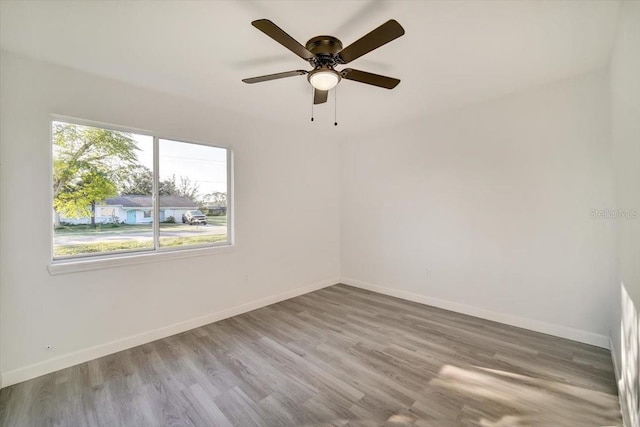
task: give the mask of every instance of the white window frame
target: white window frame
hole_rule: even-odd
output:
[[[165,136],[158,132],[155,132],[54,114],[49,117],[49,144],[50,148],[49,169],[49,201],[53,203],[53,122],[63,122],[75,125],[94,127],[108,130],[148,136],[153,138],[153,227],[152,225],[154,247],[150,249],[128,250],[98,254],[86,254],[69,257],[54,257],[54,223],[49,218],[50,228],[50,263],[47,270],[53,275],[69,273],[167,260],[226,253],[235,250],[234,235],[234,217],[233,152],[230,146],[222,145],[214,145],[174,136]],[[226,149],[227,188],[227,241],[174,247],[160,247],[160,207],[157,199],[159,184],[159,140],[168,140],[176,142]]]

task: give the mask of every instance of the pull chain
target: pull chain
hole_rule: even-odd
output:
[[[338,125],[337,120],[337,85],[334,90],[334,126],[336,126]]]
[[[315,90],[313,86],[311,88],[311,95],[312,93],[311,101],[312,99],[311,106],[311,120],[313,123],[314,119],[314,92]]]

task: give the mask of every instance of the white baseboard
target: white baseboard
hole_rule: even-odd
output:
[[[391,288],[380,286],[358,280],[342,277],[341,283],[367,290],[407,300],[444,309],[476,317],[547,334],[609,349],[609,337],[590,332],[552,324],[536,320],[525,318],[449,301]]]
[[[93,347],[81,350],[0,374],[0,381],[1,387],[5,387],[62,369],[160,339],[244,313],[276,303],[339,283],[338,277],[298,288],[276,295],[267,297],[227,309],[139,334]]]

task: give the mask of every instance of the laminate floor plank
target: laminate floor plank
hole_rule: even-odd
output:
[[[440,427],[479,426],[486,427],[529,426],[561,427],[618,426],[622,425],[610,352],[599,348],[342,285],[337,285],[27,381],[0,390],[0,426],[85,426],[89,427],[116,426],[296,426],[393,426]]]

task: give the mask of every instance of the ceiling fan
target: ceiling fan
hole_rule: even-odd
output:
[[[335,70],[336,66],[348,63],[372,51],[401,36],[405,33],[403,27],[395,20],[390,20],[362,37],[345,48],[340,40],[335,37],[324,35],[313,37],[303,46],[288,34],[268,19],[252,21],[252,25],[309,63],[314,69],[310,71],[297,70],[243,79],[242,81],[249,84],[308,74],[307,79],[314,89],[314,104],[320,104],[327,101],[328,91],[332,89],[343,79],[351,80],[388,89],[393,89],[400,83],[398,79],[349,68],[339,71]]]

